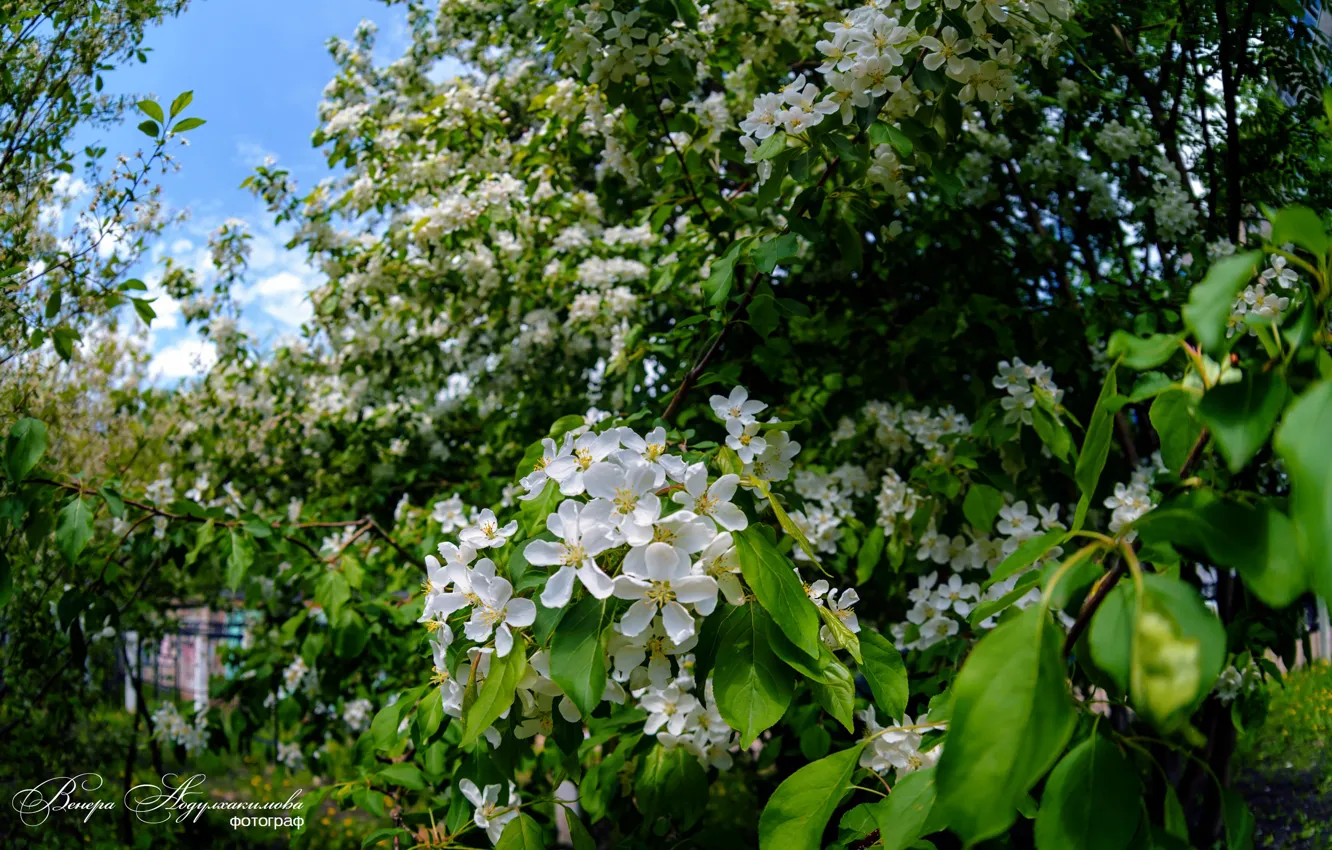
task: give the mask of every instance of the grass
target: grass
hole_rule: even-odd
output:
[[[1235,708],[1237,716],[1250,718],[1237,742],[1234,771],[1258,822],[1255,846],[1299,850],[1332,850],[1332,759],[1328,758],[1327,743],[1332,732],[1332,666],[1323,661],[1291,671],[1281,683],[1270,682],[1265,691],[1245,698]],[[1267,712],[1259,723],[1253,710],[1267,698]]]

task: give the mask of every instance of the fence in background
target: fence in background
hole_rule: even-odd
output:
[[[150,699],[173,697],[200,705],[208,701],[210,677],[228,676],[231,672],[221,658],[223,647],[248,647],[250,618],[242,611],[225,612],[202,608],[185,608],[177,611],[177,630],[162,637],[160,641],[143,641],[135,631],[126,632],[123,636],[124,655],[117,654],[117,678],[123,682],[125,708],[133,712],[137,705],[133,672],[141,671],[144,697]],[[123,659],[129,659],[130,668],[126,667]]]

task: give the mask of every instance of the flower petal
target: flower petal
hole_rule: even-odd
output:
[[[564,566],[549,577],[540,598],[541,604],[548,608],[563,608],[570,601],[576,570],[570,566]]]
[[[629,637],[633,637],[639,635],[650,626],[657,611],[656,606],[644,599],[640,599],[627,610],[620,623],[620,629],[623,634]],[[617,580],[617,596],[620,584]]]

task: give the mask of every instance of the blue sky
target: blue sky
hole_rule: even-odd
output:
[[[322,91],[336,69],[324,46],[330,35],[350,38],[361,19],[372,19],[379,28],[375,59],[382,64],[400,57],[408,41],[403,9],[368,0],[195,0],[183,15],[149,31],[144,44],[152,49],[147,64],[130,63],[105,76],[108,92],[152,95],[166,105],[181,91],[194,91],[193,105],[185,112],[208,120],[206,125],[189,133],[189,147],[174,147],[182,170],[162,177],[168,207],[190,209],[191,220],[170,229],[153,251],[156,260],[168,252],[200,271],[207,267],[206,236],[230,216],[247,220],[254,236],[249,278],[239,292],[246,329],[267,341],[294,331],[309,314],[305,292],[318,281],[302,253],[283,250],[286,232],[275,229],[259,202],[238,185],[269,154],[291,173],[301,188],[308,188],[329,172],[323,158],[310,142]],[[168,382],[195,373],[194,355],[208,356],[208,346],[184,326],[171,299],[160,296],[150,338],[157,379]],[[113,153],[138,149],[144,141],[133,122],[93,137]],[[160,274],[145,268],[138,274],[153,287]]]

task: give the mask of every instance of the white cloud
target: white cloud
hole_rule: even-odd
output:
[[[440,84],[471,72],[472,68],[453,57],[446,56],[437,61],[426,74],[427,78],[436,84]]]
[[[252,168],[262,165],[270,158],[276,160],[276,155],[259,144],[251,141],[242,139],[237,142],[235,160],[240,164]]]
[[[246,305],[257,302],[266,314],[289,327],[297,327],[312,317],[312,307],[306,295],[312,284],[304,277],[292,271],[282,271],[260,280],[237,295],[238,302]]]
[[[173,380],[196,376],[206,372],[218,360],[215,343],[194,337],[190,337],[181,340],[156,353],[150,365],[150,378],[155,381]]]

